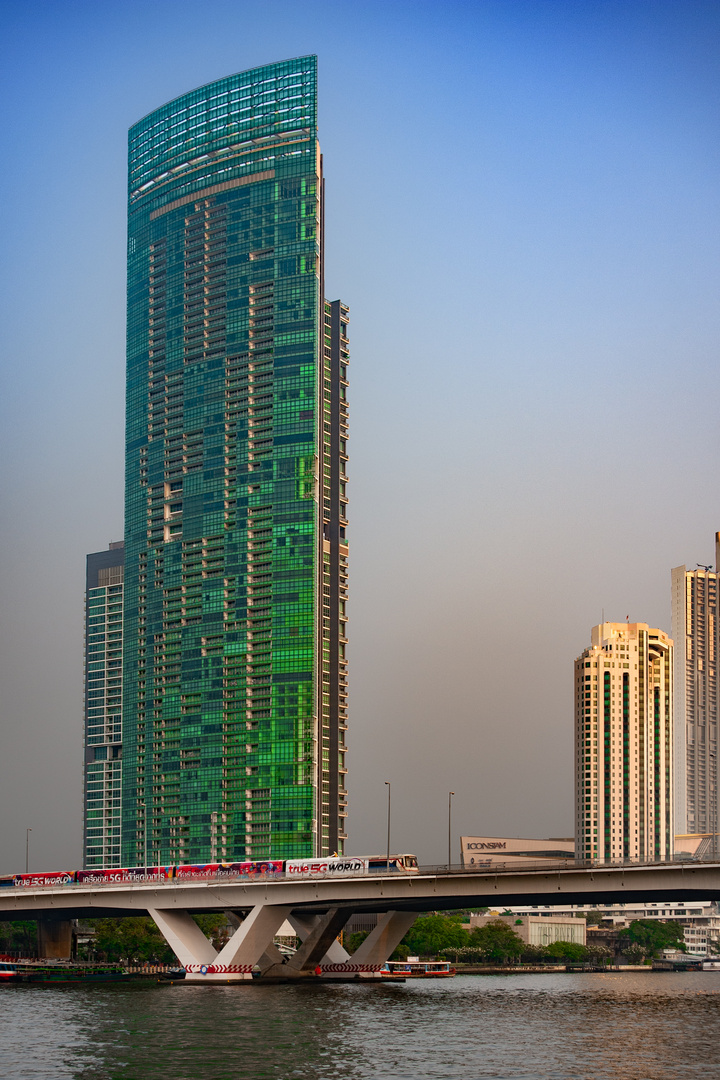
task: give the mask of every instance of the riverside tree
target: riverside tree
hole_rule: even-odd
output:
[[[0,953],[20,953],[26,956],[34,956],[37,951],[37,923],[33,920],[19,921],[0,922]]]
[[[413,926],[404,937],[402,943],[409,950],[409,954],[423,956],[433,956],[444,951],[463,947],[468,944],[468,931],[462,926],[459,916],[448,916],[437,914],[431,914],[417,919]]]
[[[547,945],[544,950],[546,955],[561,962],[572,963],[584,962],[589,958],[589,951],[587,947],[579,943],[559,940]]]
[[[461,915],[446,916],[438,913],[419,917],[390,957],[394,960],[405,960],[408,955],[433,956],[443,952],[461,949],[468,944],[468,931],[461,925]],[[345,943],[348,951],[351,955],[368,936],[368,931],[361,931],[350,934]]]
[[[468,944],[472,947],[479,949],[485,959],[498,963],[505,964],[511,961],[517,961],[526,949],[526,945],[515,931],[500,919],[490,921],[481,927],[476,927],[470,932]]]
[[[680,924],[674,921],[665,921],[650,919],[633,920],[628,927],[620,931],[619,938],[622,950],[627,954],[650,958],[656,956],[664,949],[678,949],[682,951],[686,951],[683,928]]]

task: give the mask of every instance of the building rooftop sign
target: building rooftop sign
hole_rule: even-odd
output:
[[[464,868],[485,868],[497,865],[517,866],[535,863],[545,860],[574,859],[575,847],[573,839],[563,838],[540,839],[463,836],[461,840],[462,859]]]

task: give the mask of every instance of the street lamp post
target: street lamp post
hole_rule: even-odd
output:
[[[385,780],[385,784],[388,788],[387,797],[388,795],[387,804],[387,857],[386,870],[389,874],[390,858],[391,828],[391,782]]]
[[[29,832],[32,831],[32,828],[26,828],[26,863],[25,870],[26,874],[29,873]]]
[[[452,810],[452,798],[455,793],[450,790],[448,800],[448,873],[450,872],[451,866],[451,832]]]

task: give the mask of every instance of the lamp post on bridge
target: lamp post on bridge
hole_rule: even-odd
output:
[[[32,828],[26,828],[26,863],[25,870],[26,874],[29,873],[29,832],[32,831]]]
[[[391,828],[391,782],[385,780],[385,784],[388,788],[387,797],[387,857],[386,870],[389,874],[390,858]]]
[[[452,798],[455,793],[450,790],[448,798],[448,873],[450,873],[451,867],[451,832],[452,810]]]

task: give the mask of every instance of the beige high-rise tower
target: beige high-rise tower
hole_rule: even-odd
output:
[[[720,533],[716,533],[716,572],[705,566],[691,571],[682,565],[671,570],[672,608],[672,633],[677,646],[675,654],[675,820],[677,833],[717,833],[718,827],[718,654],[720,627],[720,560]]]
[[[673,718],[673,642],[667,634],[644,623],[604,623],[592,628],[592,643],[575,662],[576,834],[576,857],[601,861],[629,859],[658,860],[672,856],[674,832],[672,797]]]

